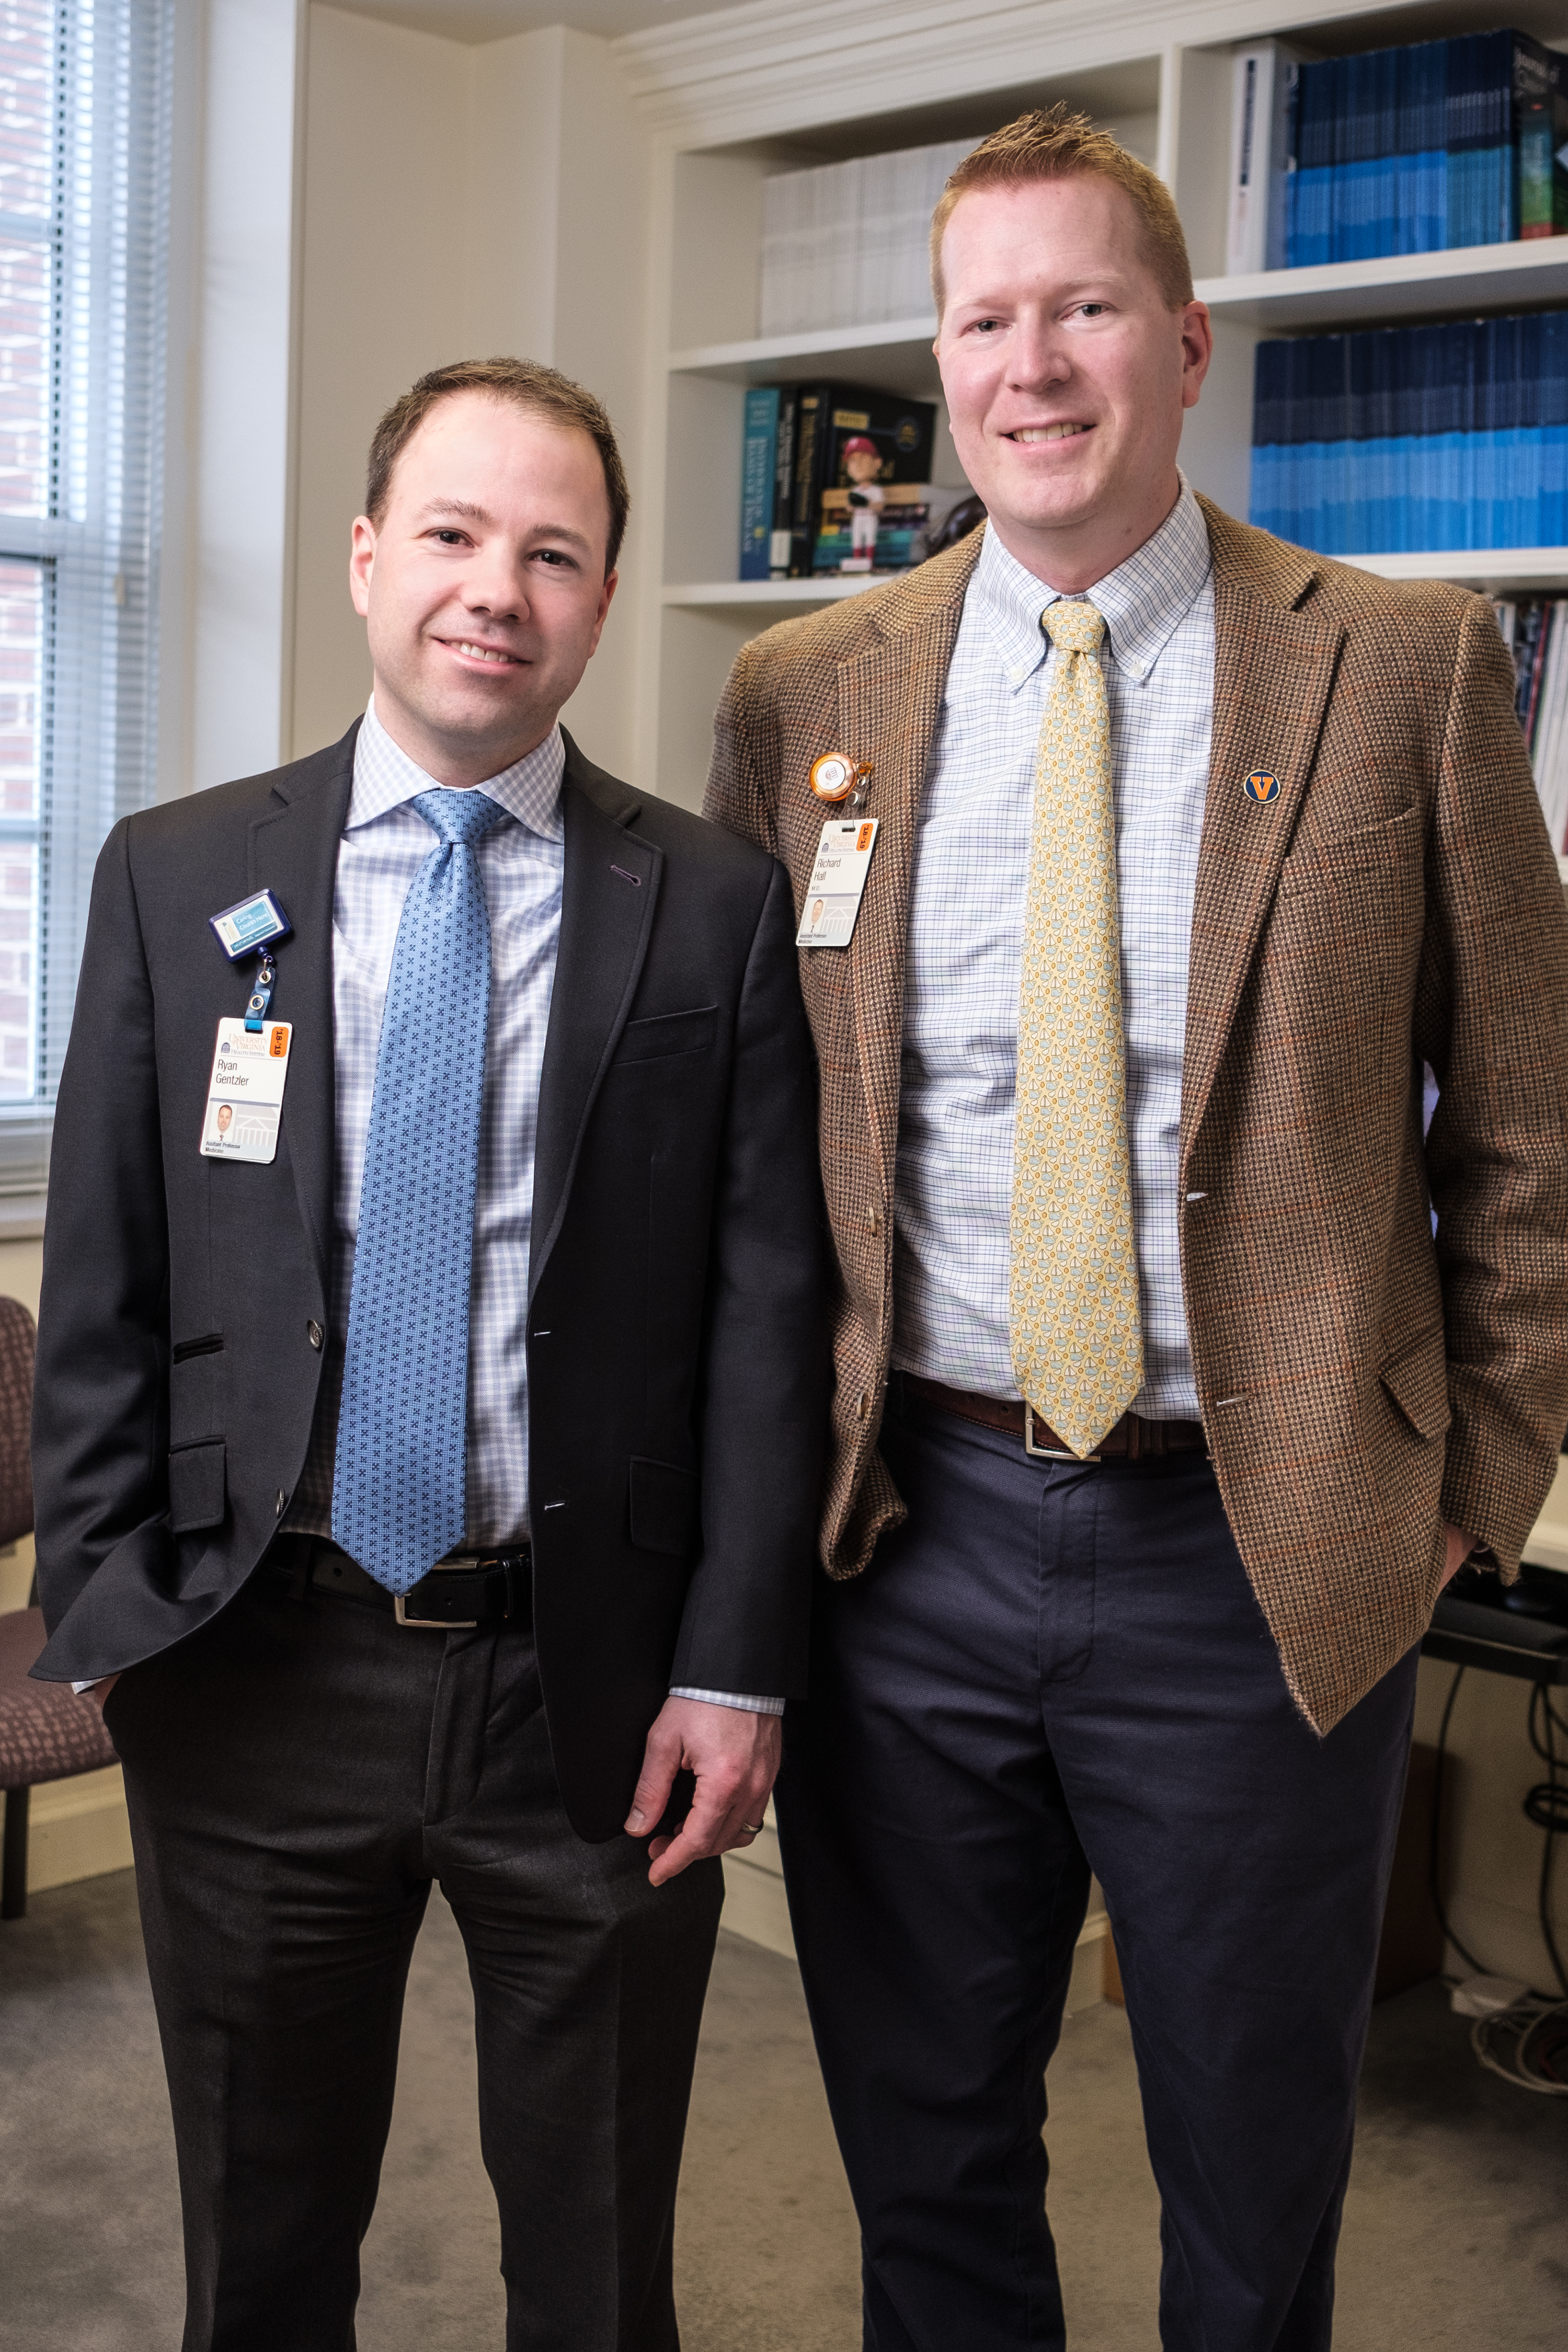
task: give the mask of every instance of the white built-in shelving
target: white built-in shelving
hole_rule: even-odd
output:
[[[1203,278],[1194,290],[1217,318],[1244,321],[1271,334],[1300,329],[1325,329],[1533,308],[1568,301],[1568,236],[1227,277]]]
[[[656,137],[655,240],[660,262],[646,327],[647,419],[638,504],[659,551],[637,585],[643,727],[655,788],[694,805],[707,768],[712,712],[736,650],[762,627],[881,583],[857,579],[742,583],[735,580],[743,387],[827,376],[941,401],[930,316],[763,339],[758,334],[763,180],[773,171],[985,132],[1026,108],[1064,97],[1114,130],[1173,188],[1215,334],[1215,364],[1183,439],[1183,463],[1195,484],[1237,515],[1248,508],[1253,347],[1264,336],[1568,303],[1568,238],[1232,278],[1223,276],[1232,49],[1274,32],[1328,55],[1512,23],[1568,48],[1562,0],[1527,0],[1502,12],[1482,0],[1381,0],[1329,9],[1261,0],[758,0],[617,44]],[[1568,549],[1532,549],[1350,558],[1387,579],[1443,578],[1498,592],[1568,587]],[[963,479],[943,422],[932,472],[947,485]]]
[[[695,607],[795,608],[837,602],[887,583],[889,574],[824,578],[808,578],[760,582],[724,581],[667,585],[660,593],[666,606]]]
[[[1420,553],[1351,554],[1338,560],[1393,582],[1446,581],[1486,591],[1544,591],[1568,588],[1568,547],[1539,547]]]

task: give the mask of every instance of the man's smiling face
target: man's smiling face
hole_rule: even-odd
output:
[[[1084,173],[1016,186],[979,187],[958,199],[942,242],[944,307],[936,346],[958,455],[1008,551],[1054,586],[1072,591],[1091,585],[1159,529],[1179,493],[1175,461],[1184,408],[1195,403],[1211,349],[1206,310],[1198,302],[1173,310],[1155,277],[1132,198],[1106,176]]]
[[[406,752],[439,782],[467,787],[497,773],[542,741],[577,684],[597,642],[616,582],[605,569],[611,511],[599,452],[587,433],[479,393],[461,393],[438,401],[397,457],[379,526],[363,517],[355,523],[350,591],[367,625],[379,719]]]

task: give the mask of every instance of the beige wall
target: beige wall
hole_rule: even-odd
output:
[[[310,8],[304,128],[291,748],[296,757],[336,738],[363,704],[371,682],[362,625],[348,601],[345,574],[350,524],[361,507],[366,446],[378,415],[423,371],[457,357],[510,352],[559,365],[606,399],[632,468],[637,457],[647,146],[608,45],[559,26],[474,48],[316,5]],[[565,718],[592,757],[623,773],[631,764],[632,629],[614,613],[603,645]]]

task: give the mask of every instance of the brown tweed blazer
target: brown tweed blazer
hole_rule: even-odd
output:
[[[1195,891],[1184,1085],[1182,1258],[1196,1382],[1227,1516],[1302,1713],[1325,1731],[1421,1636],[1442,1570],[1444,1517],[1473,1532],[1510,1576],[1551,1478],[1568,1414],[1568,920],[1512,707],[1512,669],[1484,601],[1448,585],[1394,586],[1240,525],[1205,501],[1215,564],[1216,646],[1211,773]],[[822,1165],[837,1260],[837,1389],[821,1554],[831,1575],[854,1576],[904,1509],[875,1448],[892,1338],[892,1231],[907,919],[918,810],[965,591],[982,543],[978,533],[900,582],[765,633],[739,656],[719,713],[707,814],[779,855],[802,901],[826,811],[807,788],[811,761],[832,749],[874,763],[866,807],[883,822],[851,948],[803,951],[801,981],[820,1063]],[[1425,1152],[1419,1125],[1421,1062],[1438,1073],[1442,1101]],[[1261,804],[1241,788],[1258,769],[1279,777],[1279,798]]]

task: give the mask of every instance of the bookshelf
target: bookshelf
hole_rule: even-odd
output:
[[[736,580],[742,400],[747,384],[830,376],[941,402],[929,316],[762,339],[758,332],[763,182],[769,173],[984,132],[1028,106],[1067,99],[1114,131],[1172,185],[1187,230],[1199,293],[1214,315],[1215,365],[1183,438],[1183,462],[1195,486],[1243,518],[1248,507],[1253,349],[1264,336],[1568,305],[1568,237],[1241,276],[1223,277],[1232,49],[1274,33],[1323,54],[1347,53],[1510,23],[1568,51],[1561,6],[1479,7],[1466,0],[1410,0],[1316,13],[1281,1],[1042,0],[964,6],[962,0],[844,0],[828,11],[816,0],[760,1],[620,41],[616,48],[653,131],[652,274],[647,319],[636,610],[641,782],[688,806],[699,804],[708,763],[712,712],[736,651],[759,630],[881,583],[872,579],[742,583]],[[1568,588],[1568,549],[1559,547],[1345,558],[1389,580],[1445,579],[1500,593]],[[934,479],[955,486],[963,480],[940,406]]]

